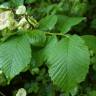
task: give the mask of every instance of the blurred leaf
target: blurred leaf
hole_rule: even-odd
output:
[[[35,50],[37,49],[33,48],[33,56],[31,64],[32,63],[31,65],[33,69],[34,65],[35,67],[39,67],[43,65],[46,60],[46,52],[49,52],[51,47],[54,46],[57,41],[57,37],[55,36],[50,37],[46,38],[46,42],[45,47]]]
[[[25,3],[28,4],[36,2],[38,0],[25,0]]]
[[[96,96],[96,90],[93,90],[88,92],[88,96]]]
[[[88,2],[84,3],[86,2],[82,3],[80,2],[78,3],[73,5],[72,9],[71,10],[71,14],[74,14],[78,16],[82,16],[87,10],[87,6],[88,8],[87,3]]]
[[[39,21],[39,29],[42,30],[47,31],[48,30],[52,30],[55,26],[55,25],[57,22],[57,16],[55,15],[49,15],[43,18]]]
[[[15,6],[15,8],[24,4],[24,0],[10,0],[10,6],[14,8]]]
[[[64,33],[64,34],[70,31],[72,27],[78,24],[82,21],[86,19],[83,17],[70,17],[66,16],[58,15],[58,24],[57,22],[58,25],[57,26],[60,32]]]
[[[82,37],[85,41],[87,45],[91,51],[93,55],[92,57],[91,55],[91,63],[94,64],[93,67],[94,70],[96,70],[96,36],[92,35],[83,35]],[[91,54],[91,53],[90,52],[90,54]]]
[[[29,30],[27,33],[28,38],[30,43],[34,46],[42,46],[40,47],[44,46],[46,40],[46,36],[44,32],[39,30]]]
[[[38,83],[33,81],[33,82],[26,83],[24,86],[24,87],[26,90],[28,94],[33,92],[36,93],[39,91],[39,87]]]
[[[83,35],[82,37],[85,41],[85,42],[90,49],[94,51],[92,52],[95,52],[96,54],[96,36],[92,35]]]
[[[7,85],[7,81],[5,76],[3,72],[2,71],[1,69],[0,72],[0,86],[4,86]]]

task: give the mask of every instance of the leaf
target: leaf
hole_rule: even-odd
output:
[[[27,4],[31,4],[37,1],[38,0],[25,0],[26,5]]]
[[[46,36],[44,32],[39,30],[32,30],[31,32],[31,30],[27,32],[28,38],[30,43],[34,46],[44,46],[46,40]]]
[[[2,12],[10,10],[9,8],[9,4],[10,3],[6,2],[0,5],[0,13],[2,13]]]
[[[11,7],[14,7],[12,8],[20,6],[24,4],[24,0],[10,0],[10,3]]]
[[[84,42],[79,36],[75,35],[74,35],[69,37],[67,37],[60,40],[59,42],[55,43],[55,45],[51,47],[50,46],[50,51],[46,52],[47,62],[49,69],[49,74],[51,78],[53,81],[53,83],[60,87],[63,91],[67,91],[65,92],[72,90],[75,86],[76,88],[76,85],[84,80],[86,75],[87,75],[90,62],[90,57],[88,49]]]
[[[82,16],[86,13],[88,9],[87,10],[88,7],[87,2],[82,2],[78,1],[80,2],[77,1],[77,4],[73,4],[73,7],[71,9],[71,14],[74,14],[76,16]]]
[[[25,83],[24,87],[26,90],[28,94],[33,93],[37,93],[39,90],[40,92],[38,82],[30,81],[32,82],[29,82]]]
[[[46,31],[47,30],[52,30],[57,22],[57,16],[55,15],[49,15],[43,18],[39,21],[39,29]]]
[[[24,70],[30,62],[31,58],[31,50],[30,45],[28,41],[25,36],[18,36],[20,37],[16,37],[9,40],[1,44],[0,45],[0,67],[4,73],[6,77],[9,81],[15,76],[18,75],[22,70],[23,72],[23,68]]]
[[[89,48],[95,52],[96,54],[96,36],[92,35],[83,35],[82,37],[85,41],[85,42]]]
[[[86,45],[89,47],[90,51],[91,60],[91,64],[94,64],[93,67],[94,70],[96,70],[96,36],[92,35],[83,35],[82,37],[85,41]]]
[[[31,61],[31,68],[29,69],[33,69],[33,67],[40,67],[44,64],[45,58],[42,50],[40,49],[37,50],[33,49],[32,48],[33,51],[33,55],[32,53],[33,57]]]
[[[60,31],[61,32],[65,34],[66,33],[70,31],[72,27],[78,24],[82,21],[86,19],[83,17],[71,17],[59,15],[58,18],[58,25],[57,25]]]
[[[33,69],[33,67],[41,67],[44,63],[46,60],[46,52],[50,51],[50,48],[55,45],[55,44],[57,41],[57,37],[55,36],[50,36],[52,37],[48,36],[50,37],[46,38],[46,43],[45,47],[40,48],[38,49],[39,48],[35,49],[37,48],[32,48],[33,51],[32,54],[31,66],[32,68],[30,69]]]

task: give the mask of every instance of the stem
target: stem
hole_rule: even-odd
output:
[[[55,33],[45,32],[46,35],[55,35],[62,36],[66,36],[64,34],[60,33]]]
[[[45,32],[46,35],[51,35],[62,36],[68,38],[70,37],[70,35],[61,33],[55,33]]]

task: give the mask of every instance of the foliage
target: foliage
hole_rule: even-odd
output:
[[[96,96],[96,32],[95,34],[96,28],[96,14],[95,10],[96,6],[96,1],[94,0],[38,0],[1,0],[0,3],[0,96]]]

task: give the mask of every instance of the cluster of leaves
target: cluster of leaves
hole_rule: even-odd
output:
[[[92,1],[84,0],[1,0],[0,11],[0,95],[5,96],[62,96],[96,96],[96,58],[96,32],[95,34],[96,26],[96,15],[95,10],[96,4],[96,0],[90,0]]]

